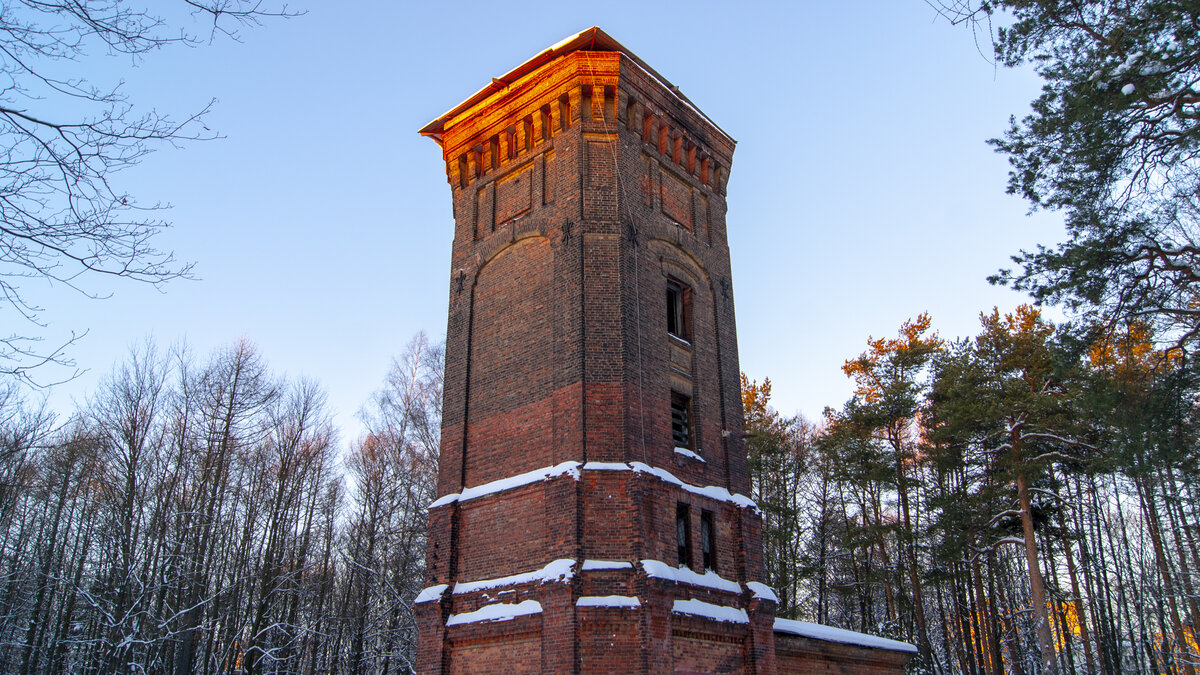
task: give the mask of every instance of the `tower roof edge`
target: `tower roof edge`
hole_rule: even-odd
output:
[[[673,95],[703,118],[732,143],[737,142],[693,103],[678,88],[630,50],[596,25],[563,39],[501,76],[492,78],[490,82],[470,97],[418,130],[420,134],[432,138],[440,144],[446,123],[481,101],[538,68],[560,57],[575,51],[614,51],[622,54],[661,83]]]

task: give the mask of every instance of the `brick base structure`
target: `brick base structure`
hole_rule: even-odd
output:
[[[429,508],[428,586],[416,600],[421,673],[807,673],[816,664],[860,664],[870,672],[897,672],[908,658],[907,645],[832,641],[778,631],[774,593],[764,585],[759,512],[752,502],[743,436],[732,284],[725,221],[725,188],[735,142],[664,78],[596,27],[560,42],[502,77],[421,130],[442,145],[456,222],[452,255],[438,500]]]

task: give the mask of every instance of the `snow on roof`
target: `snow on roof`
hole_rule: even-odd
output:
[[[460,493],[449,494],[442,497],[430,504],[428,508],[434,508],[456,502],[465,501],[508,490],[563,475],[570,475],[578,480],[580,463],[575,461],[566,461],[554,466],[541,468],[514,476],[493,481],[478,486],[466,488]]]
[[[576,603],[576,607],[594,607],[617,608],[637,608],[641,606],[640,598],[631,596],[583,596],[578,599]]]
[[[673,606],[674,613],[698,616],[731,623],[748,624],[749,620],[747,613],[742,609],[717,605],[693,599],[687,600],[675,600]]]
[[[496,604],[488,605],[474,611],[461,614],[451,614],[446,621],[447,626],[478,622],[491,622],[511,620],[519,616],[539,614],[543,611],[539,602],[532,600],[527,600],[516,604]]]
[[[467,582],[455,582],[453,594],[463,594],[500,587],[536,582],[544,583],[557,582],[567,582],[574,576],[573,567],[576,561],[571,559],[559,559],[552,562],[540,569],[529,572],[503,577]]]
[[[907,643],[848,630],[813,623],[777,618],[774,627],[775,631],[814,639],[866,647],[908,652],[914,653],[918,651],[916,647]]]

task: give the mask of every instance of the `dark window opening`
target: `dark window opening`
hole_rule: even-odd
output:
[[[689,508],[686,504],[677,504],[676,524],[678,551],[678,562],[680,567],[691,567],[690,525]]]
[[[692,449],[691,416],[691,398],[677,392],[672,392],[671,401],[671,418],[672,436],[675,447],[681,448]]]
[[[712,512],[706,511],[702,511],[700,525],[701,525],[700,534],[701,556],[704,569],[716,571],[716,562],[714,540],[713,517]]]
[[[668,333],[678,338],[685,340],[690,339],[689,322],[689,288],[672,280],[667,280],[667,323]]]

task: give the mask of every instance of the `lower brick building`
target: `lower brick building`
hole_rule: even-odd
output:
[[[760,544],[761,518],[749,495],[724,197],[735,142],[673,85],[601,30],[592,27],[553,46],[501,77],[421,130],[441,144],[452,191],[454,222],[438,500],[429,507],[428,586],[417,599],[420,673],[693,673],[900,672],[914,650],[906,644],[773,617],[777,598],[766,584]]]

